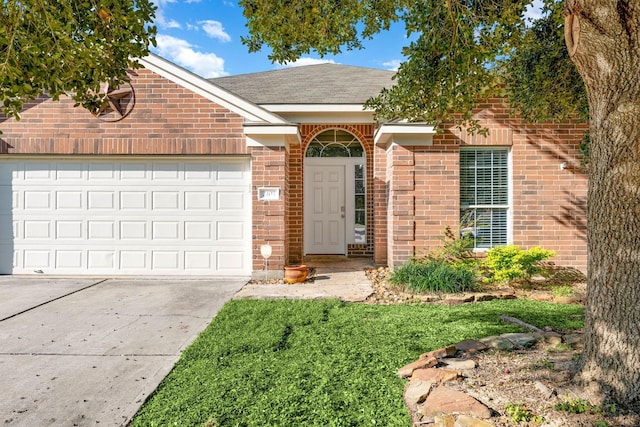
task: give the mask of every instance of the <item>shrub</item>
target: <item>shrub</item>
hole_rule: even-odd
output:
[[[422,259],[413,258],[395,270],[389,279],[391,283],[398,285],[403,285],[412,290],[418,292],[462,292],[473,289],[474,285],[475,272],[473,268],[463,263],[453,264],[443,259],[428,258]]]
[[[487,280],[493,282],[506,282],[518,278],[526,278],[538,271],[537,263],[556,255],[554,251],[546,250],[538,246],[525,250],[516,245],[508,245],[491,248],[487,253],[485,261],[485,265],[489,270],[490,274]]]
[[[461,235],[459,232],[455,233],[450,226],[446,226],[444,232],[443,231],[444,236],[442,239],[443,243],[443,247],[428,255],[428,258],[445,260],[452,264],[466,264],[471,266],[475,266],[479,263],[473,251],[476,239],[469,235]]]

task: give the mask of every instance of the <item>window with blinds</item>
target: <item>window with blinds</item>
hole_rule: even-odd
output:
[[[504,148],[498,148],[477,147],[475,148],[461,148],[460,155],[460,190],[461,226],[463,234],[471,234],[476,239],[475,248],[488,248],[508,244],[509,187],[508,178],[509,174],[508,149]]]

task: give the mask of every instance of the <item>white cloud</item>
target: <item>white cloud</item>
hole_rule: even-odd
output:
[[[166,29],[181,28],[181,26],[176,20],[172,19],[167,19],[164,13],[164,9],[168,4],[175,3],[177,0],[151,0],[157,7],[155,14],[155,23],[161,28]]]
[[[167,29],[180,29],[181,25],[175,20],[171,19],[170,20],[166,20],[162,14],[157,13],[156,16],[156,23],[160,28]]]
[[[214,53],[201,52],[196,50],[197,46],[192,45],[185,40],[162,34],[156,36],[157,45],[156,52],[161,56],[171,61],[192,71],[199,76],[206,78],[213,78],[228,75],[224,70],[224,59],[220,58]]]
[[[197,22],[202,25],[202,28],[209,37],[220,40],[222,42],[227,42],[231,41],[231,37],[225,31],[221,23],[217,21],[211,20],[205,20]]]
[[[177,0],[151,0],[158,8],[162,8],[166,6],[167,4],[176,3]]]
[[[542,17],[543,1],[541,0],[533,0],[533,2],[527,6],[524,14],[525,22],[531,22],[536,20]]]
[[[387,61],[381,64],[388,70],[391,71],[398,71],[399,67],[402,62],[401,60],[395,59],[393,60]]]
[[[281,67],[286,68],[296,67],[303,66],[320,64],[327,63],[335,64],[336,62],[334,60],[320,59],[307,57],[303,57],[293,62],[289,62],[281,65]]]

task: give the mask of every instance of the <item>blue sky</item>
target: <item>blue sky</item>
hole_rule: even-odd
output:
[[[158,47],[152,50],[163,57],[205,78],[242,74],[282,68],[282,65],[271,63],[268,58],[268,50],[249,54],[246,47],[241,43],[240,38],[248,34],[241,8],[236,1],[226,0],[151,0],[157,5],[156,18]],[[388,31],[379,34],[372,40],[364,42],[365,48],[361,50],[346,51],[336,56],[328,56],[322,59],[313,54],[306,55],[290,66],[308,65],[320,62],[328,62],[382,69],[395,70],[403,58],[401,52],[407,41],[403,23],[397,23]],[[541,0],[533,1],[539,5]]]
[[[241,8],[236,1],[222,0],[153,0],[158,7],[156,14],[156,24],[158,28],[157,40],[158,46],[153,51],[163,57],[203,77],[215,77],[263,71],[284,67],[278,64],[272,64],[268,57],[268,49],[249,54],[246,47],[241,43],[240,38],[248,34]],[[365,42],[365,49],[345,52],[339,55],[326,57],[322,60],[316,55],[306,55],[294,64],[287,65],[294,66],[311,64],[319,62],[330,62],[382,69],[396,69],[402,57],[401,51],[406,42],[404,25],[400,22],[389,31],[379,35],[374,40]]]

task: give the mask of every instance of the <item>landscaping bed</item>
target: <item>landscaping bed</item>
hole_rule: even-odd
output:
[[[578,304],[584,304],[586,296],[586,277],[580,272],[574,269],[558,266],[551,263],[544,263],[540,272],[530,278],[515,280],[505,283],[480,284],[474,291],[468,291],[457,293],[431,292],[416,292],[405,286],[390,284],[389,279],[391,272],[388,267],[370,268],[364,272],[374,288],[374,293],[368,298],[367,302],[377,304],[417,303],[436,303],[452,305],[471,302],[478,302],[496,299],[527,299],[537,301]]]
[[[458,352],[456,358],[474,360],[475,368],[461,371],[457,378],[443,385],[449,389],[466,393],[488,407],[492,416],[476,426],[505,427],[509,426],[628,427],[640,425],[640,408],[622,408],[601,403],[576,386],[572,381],[582,348],[581,328],[554,328],[538,323],[537,327],[547,326],[546,331],[558,334],[555,340],[539,339],[527,348],[516,346],[508,350],[490,349],[472,354]],[[548,262],[541,264],[539,272],[531,277],[498,284],[481,284],[473,290],[460,293],[416,292],[405,286],[391,284],[388,280],[391,272],[385,267],[368,269],[366,273],[375,291],[366,301],[371,304],[386,305],[400,304],[429,305],[456,305],[504,299],[512,299],[553,302],[557,304],[570,304],[575,307],[583,307],[586,294],[585,276],[573,269],[560,267]],[[453,426],[457,415],[428,416],[422,413],[422,402],[415,409],[407,405],[415,426]],[[437,366],[447,368],[440,359]],[[432,385],[431,390],[435,390],[438,385]]]

